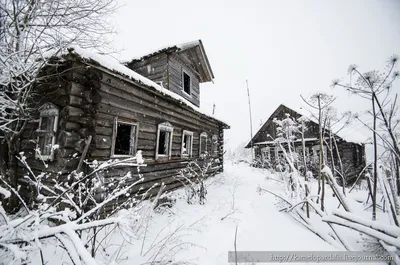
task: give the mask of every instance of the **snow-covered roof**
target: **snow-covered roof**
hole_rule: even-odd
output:
[[[361,132],[354,129],[351,124],[345,124],[339,121],[340,122],[335,122],[332,126],[332,133],[344,140],[344,141],[359,144],[365,144],[371,142],[368,136],[365,135]],[[268,122],[273,120],[275,114],[280,108],[284,107],[293,111],[297,113],[302,117],[303,117],[307,120],[311,121],[316,124],[318,124],[318,114],[314,109],[314,111],[309,109],[311,108],[302,106],[298,108],[293,107],[286,104],[281,104],[261,127],[253,138],[256,139],[260,132],[265,129],[265,126]],[[250,141],[246,146],[246,148],[250,148],[252,145],[263,144],[270,144],[273,142],[271,141],[254,142]]]
[[[276,141],[263,141],[265,142],[259,142],[253,144],[255,145],[275,145],[276,143]],[[313,141],[319,140],[316,138],[305,138],[304,137],[304,142]],[[297,140],[292,141],[294,142],[302,142],[303,140],[301,139],[297,139]]]
[[[194,40],[196,41],[185,42],[185,43],[169,45],[163,46],[144,55],[137,57],[131,59],[134,61],[140,61],[157,54],[167,51],[184,51],[195,47],[201,45],[201,41],[199,40]]]
[[[351,123],[347,124],[344,123],[340,121],[339,122],[335,122],[332,126],[332,132],[347,142],[350,142],[360,144],[364,144],[370,142],[369,137],[365,135],[359,131],[357,131],[353,128]],[[298,113],[302,116],[318,124],[318,113],[314,110],[309,110],[311,109],[303,106],[299,108],[294,108],[285,104],[286,107],[291,109]]]
[[[161,86],[149,79],[139,74],[122,64],[114,58],[108,55],[104,55],[85,49],[78,47],[80,46],[71,45],[65,50],[55,53],[50,52],[45,57],[58,56],[69,53],[75,54],[84,59],[91,60],[97,63],[103,67],[107,69],[127,77],[131,80],[145,86],[152,88],[157,92],[167,96],[177,101],[181,104],[183,104],[204,115],[221,123],[227,127],[229,127],[226,122],[225,122],[211,114],[207,111],[196,106],[187,100],[175,93]]]
[[[200,82],[208,82],[213,80],[214,76],[213,72],[204,48],[203,44],[201,40],[197,40],[193,41],[183,43],[165,46],[139,57],[135,58],[128,62],[123,63],[128,65],[133,63],[142,61],[159,54],[166,52],[166,53],[175,52],[181,54],[188,54],[187,59],[192,62],[192,66],[196,68],[196,71],[200,73]],[[197,47],[199,49],[193,49]],[[193,61],[194,57],[196,59]]]

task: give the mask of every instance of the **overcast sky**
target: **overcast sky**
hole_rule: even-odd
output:
[[[348,110],[359,111],[369,107],[369,103],[336,89],[330,89],[331,81],[336,78],[347,80],[347,69],[350,64],[357,64],[362,71],[384,68],[387,60],[392,54],[400,54],[400,0],[379,0],[291,1],[250,1],[227,1],[205,0],[199,1],[177,0],[149,0],[143,1],[121,0],[122,6],[116,16],[116,29],[119,33],[115,36],[113,47],[124,50],[116,57],[125,61],[153,51],[161,47],[199,39],[202,40],[215,76],[214,83],[201,84],[201,107],[212,110],[212,104],[216,103],[216,115],[232,126],[226,133],[228,147],[234,147],[242,142],[250,140],[249,115],[246,85],[247,79],[250,90],[254,134],[278,106],[283,103],[297,107],[303,106],[300,95],[308,96],[315,91],[323,91],[337,95],[336,107],[341,111]],[[393,89],[400,91],[399,81]]]

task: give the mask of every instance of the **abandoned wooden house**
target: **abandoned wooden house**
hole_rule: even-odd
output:
[[[192,160],[197,159],[201,162],[205,156],[214,158],[210,173],[223,171],[223,153],[224,129],[230,128],[227,124],[200,109],[200,83],[213,81],[214,76],[202,43],[199,39],[193,42],[166,48],[132,61],[123,65],[110,57],[86,51],[78,47],[72,47],[60,55],[51,57],[51,63],[41,71],[40,83],[36,84],[33,105],[37,110],[36,119],[31,121],[26,127],[20,142],[27,162],[34,172],[46,172],[61,178],[79,167],[84,171],[91,170],[82,161],[96,161],[100,163],[112,159],[125,159],[134,156],[140,150],[146,166],[139,169],[144,179],[137,187],[135,191],[146,190],[157,183],[166,185],[165,190],[175,189],[182,184],[175,177]],[[138,168],[127,165],[120,165],[103,172],[103,178],[124,175],[131,171],[132,183],[138,179]],[[21,174],[25,174],[26,170],[22,165],[19,170]]]
[[[320,160],[319,156],[320,152],[319,137],[319,128],[317,120],[311,113],[303,109],[294,109],[281,104],[272,114],[247,145],[246,148],[251,148],[253,147],[257,164],[261,166],[276,168],[277,165],[282,165],[286,164],[286,159],[283,151],[276,140],[278,138],[277,125],[274,119],[283,120],[288,116],[301,124],[299,118],[304,117],[306,130],[304,132],[305,151],[307,166],[307,170],[317,171]],[[337,124],[331,130],[331,135],[335,141],[331,144],[329,140],[329,130],[325,129],[325,137],[326,141],[323,146],[324,152],[324,161],[327,161],[329,166],[335,166],[335,173],[339,172],[343,173],[347,184],[354,182],[356,178],[366,165],[365,152],[365,145],[367,138],[361,134],[353,130],[350,126],[344,127]],[[302,136],[298,134],[294,134],[294,138],[290,140],[294,147],[295,155],[299,168],[304,169],[302,156],[303,152]]]

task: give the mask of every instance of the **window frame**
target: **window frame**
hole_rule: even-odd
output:
[[[295,147],[295,152],[300,156],[298,157],[302,159],[303,157],[303,147],[304,146],[300,145]],[[307,146],[305,146],[305,152],[306,158],[307,160],[310,156],[310,148]]]
[[[217,134],[213,134],[211,138],[211,156],[216,157],[220,156],[219,155],[218,145],[219,137]]]
[[[321,160],[319,158],[318,160],[319,156],[317,152],[318,151],[320,151],[320,146],[318,143],[317,145],[313,145],[311,149],[312,149],[312,158],[314,163],[318,163],[319,164]],[[324,162],[326,165],[328,156],[327,152],[327,148],[324,144],[323,146],[324,158]]]
[[[286,160],[285,154],[283,148],[279,147],[281,146],[277,146],[274,148],[275,156],[275,160],[277,163],[281,162],[282,159],[284,163],[288,162]]]
[[[267,146],[263,147],[262,147],[260,151],[261,151],[262,160],[265,162],[266,161],[270,162],[271,160],[271,147]],[[265,152],[268,155],[266,156],[265,157]]]
[[[157,138],[155,152],[155,160],[163,159],[168,158],[166,159],[171,159],[172,148],[173,134],[174,129],[172,125],[168,122],[164,122],[159,124],[158,123],[157,134]],[[170,132],[170,136],[168,150],[168,154],[159,154],[159,147],[160,133],[161,131],[165,131]]]
[[[37,130],[35,131],[38,133],[36,145],[35,156],[36,159],[40,159],[44,161],[53,161],[54,159],[54,155],[55,151],[54,147],[56,143],[56,135],[58,126],[59,114],[60,112],[57,106],[49,102],[45,102],[38,110],[39,110],[39,125]],[[51,142],[50,153],[49,155],[44,155],[39,152],[40,137],[39,133],[46,133],[41,130],[41,126],[43,121],[43,117],[54,117],[53,124],[53,129],[50,133],[52,134],[52,138]]]
[[[202,152],[201,147],[201,139],[204,138],[205,138],[205,148],[204,152],[207,152],[207,146],[208,134],[206,132],[202,132],[199,137],[199,155],[201,158],[201,156],[206,154]]]
[[[136,122],[131,121],[117,116],[118,117],[114,117],[113,130],[112,136],[111,151],[111,158],[132,157],[136,155],[137,149],[138,138],[139,124]],[[118,130],[118,123],[128,125],[135,128],[133,131],[131,128],[130,142],[131,140],[130,147],[130,153],[129,155],[119,154],[115,154],[115,147]],[[132,147],[133,144],[133,149]]]
[[[182,69],[182,90],[186,95],[191,96],[192,88],[192,77],[186,70]],[[189,93],[185,91],[185,83],[184,78],[185,80],[185,76],[186,74],[189,78]]]
[[[192,157],[193,151],[193,135],[194,135],[192,131],[184,130],[183,130],[182,134],[181,151],[181,158],[188,158]],[[190,148],[188,153],[186,154],[183,153],[184,143],[185,135],[191,136],[190,137]]]

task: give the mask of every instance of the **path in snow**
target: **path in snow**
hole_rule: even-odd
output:
[[[268,194],[260,194],[256,191],[258,185],[274,190],[280,189],[277,183],[271,180],[265,180],[267,171],[249,167],[247,164],[226,164],[224,173],[212,179],[214,183],[209,187],[206,205],[189,205],[183,200],[179,200],[173,209],[174,215],[168,216],[164,214],[154,218],[155,225],[162,227],[173,218],[175,222],[181,223],[199,230],[184,239],[198,246],[192,247],[187,251],[178,253],[178,258],[197,264],[209,265],[214,264],[227,264],[227,252],[233,249],[234,236],[236,225],[238,225],[237,250],[272,251],[324,250],[328,251],[336,249],[325,242],[298,223],[286,213],[282,213],[277,210],[275,196]],[[231,211],[233,196],[236,213],[221,221],[222,217],[226,216]]]

